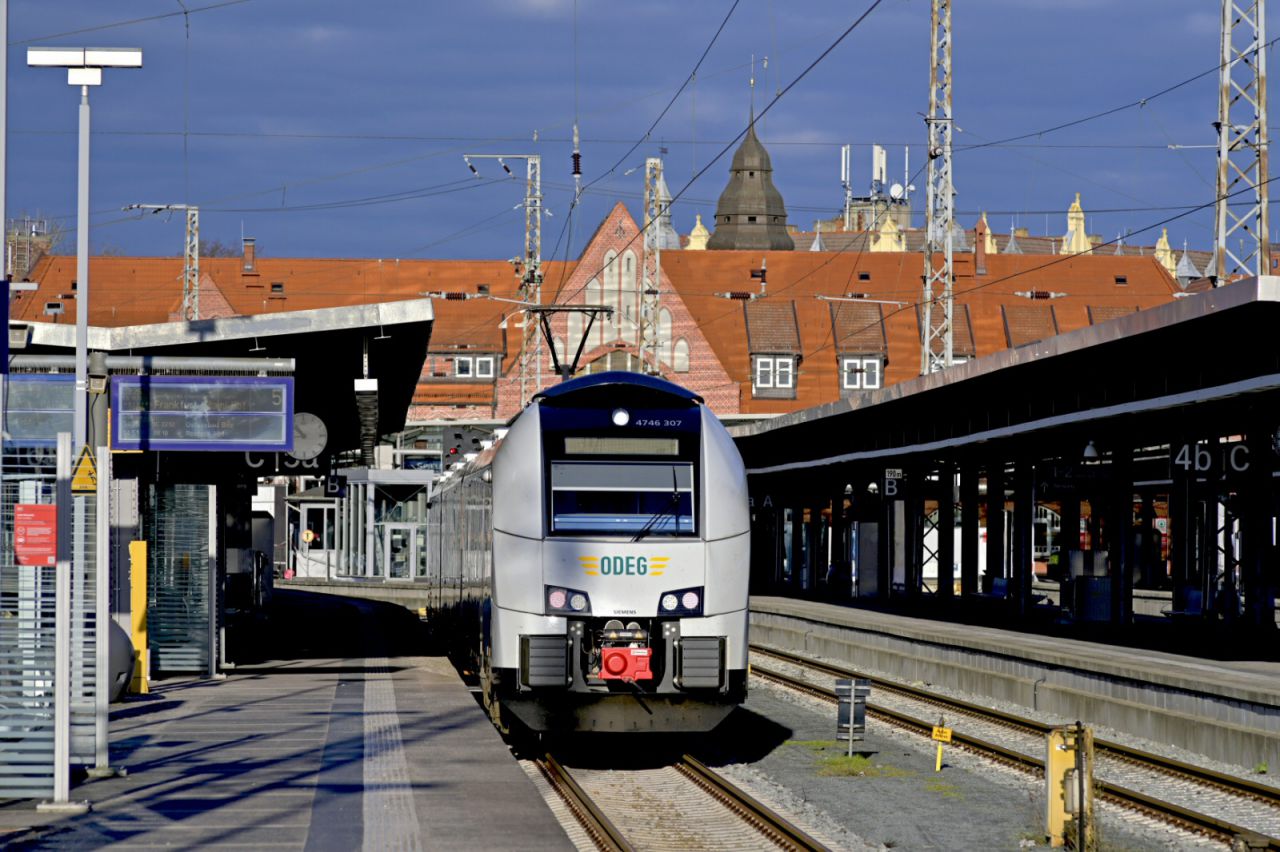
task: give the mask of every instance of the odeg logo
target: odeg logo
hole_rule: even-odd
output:
[[[587,576],[661,576],[664,572],[670,557],[661,556],[649,557],[641,555],[604,555],[599,557],[593,556],[578,557]]]

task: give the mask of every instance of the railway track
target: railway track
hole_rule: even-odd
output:
[[[566,768],[549,753],[533,763],[562,800],[595,848],[617,852],[636,850],[728,850],[778,848],[789,850],[826,850],[824,845],[688,754],[670,766],[632,770]]]
[[[1095,785],[1100,798],[1227,842],[1244,839],[1250,847],[1280,850],[1280,793],[1275,788],[1113,742],[1095,739]],[[936,694],[921,688],[870,676],[876,700],[868,703],[867,714],[899,727],[928,735],[940,712],[945,714],[956,744],[1031,773],[1043,773],[1045,736],[1051,725],[1033,719]],[[832,687],[800,675],[808,671],[835,678],[867,677],[862,673],[774,649],[752,646],[752,656],[771,658],[792,672],[753,663],[752,674],[833,702],[838,700]]]

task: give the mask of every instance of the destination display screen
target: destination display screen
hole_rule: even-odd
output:
[[[74,376],[67,374],[15,374],[8,377],[5,419],[6,443],[17,446],[55,446],[58,432],[73,432],[74,412]]]
[[[293,378],[283,377],[173,377],[115,376],[112,380],[112,426],[113,448],[198,451],[288,451],[292,449]]]
[[[679,438],[615,437],[585,436],[585,437],[565,437],[565,453],[569,455],[647,456],[679,456]]]

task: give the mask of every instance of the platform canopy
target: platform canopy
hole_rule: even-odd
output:
[[[731,429],[751,475],[798,487],[832,478],[839,466],[866,468],[948,460],[1079,457],[1091,441],[1103,453],[1110,446],[1166,446],[1263,426],[1273,435],[1280,424],[1280,277],[1268,276],[1242,281],[998,353],[857,397]]]
[[[377,380],[377,430],[380,435],[401,431],[425,358],[434,318],[431,299],[415,299],[361,305],[118,327],[89,327],[89,351],[147,357],[292,359],[294,363],[295,410],[319,415],[328,428],[328,452],[355,449],[361,445],[361,431],[357,411],[355,381],[366,377]],[[66,355],[74,351],[74,325],[26,321],[9,325],[12,356]]]

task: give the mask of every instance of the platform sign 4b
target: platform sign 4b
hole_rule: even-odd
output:
[[[81,451],[73,470],[71,489],[73,494],[95,494],[97,490],[97,480],[96,465],[91,452],[86,445]]]

